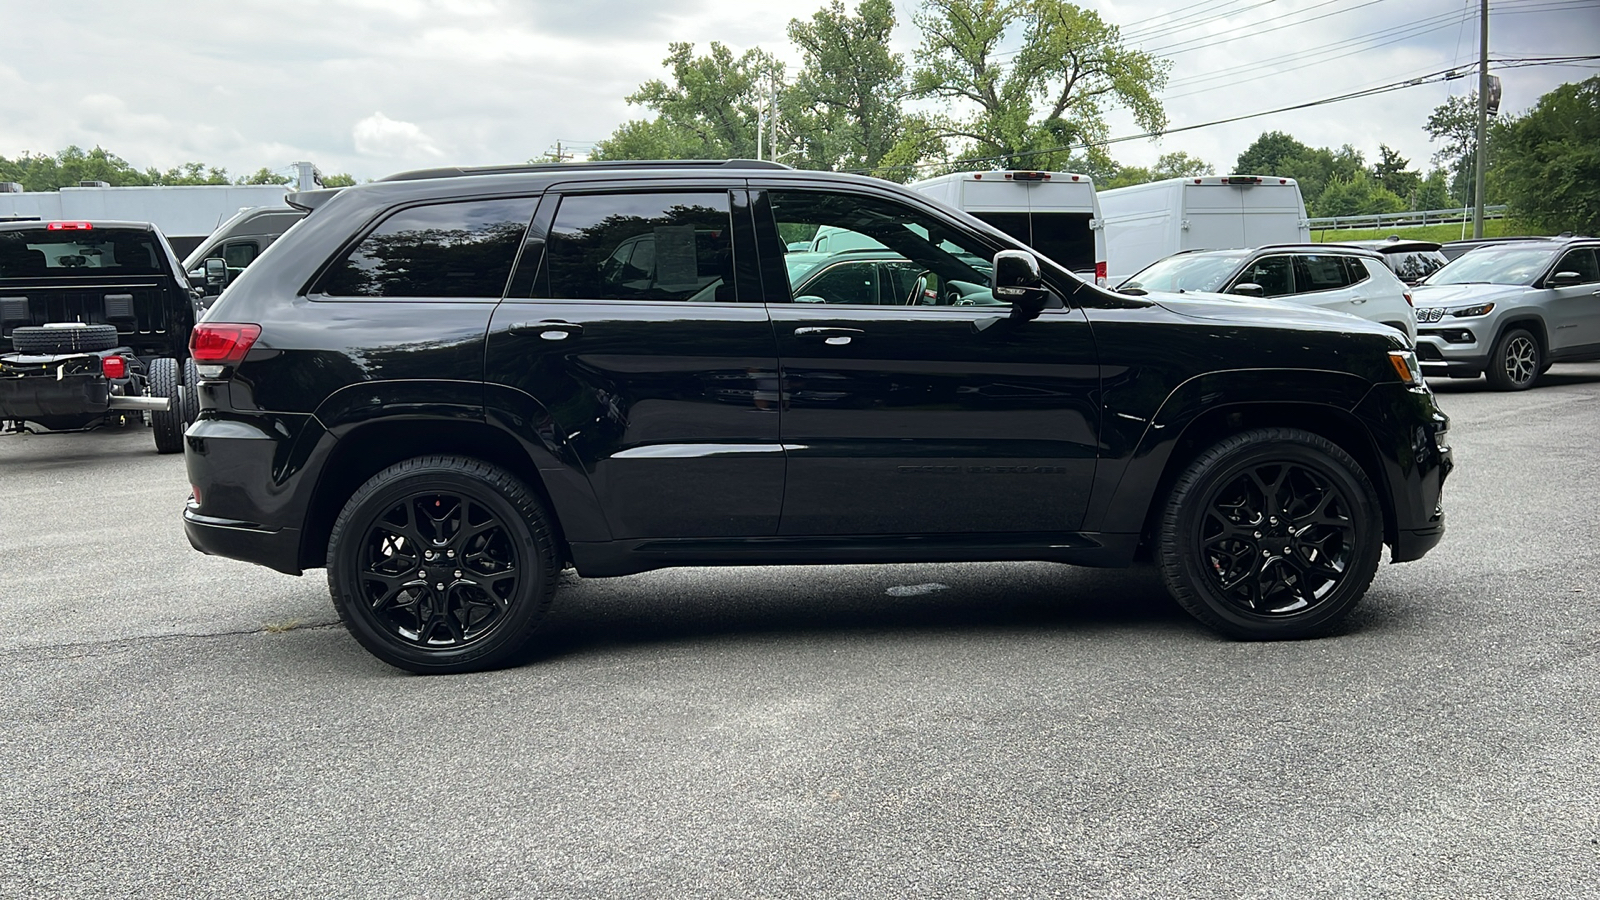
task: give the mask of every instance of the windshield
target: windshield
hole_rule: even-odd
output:
[[[1504,247],[1483,247],[1463,255],[1434,273],[1425,283],[1431,285],[1479,283],[1489,283],[1513,285],[1531,285],[1549,264],[1558,249],[1508,246]]]
[[[1230,275],[1236,270],[1242,257],[1237,255],[1178,255],[1157,261],[1119,285],[1119,289],[1137,287],[1149,291],[1181,292],[1190,291],[1219,291]]]
[[[156,275],[164,272],[161,262],[163,254],[153,233],[141,230],[97,228],[93,229],[51,230],[39,228],[0,232],[0,278],[78,278],[95,275]]]

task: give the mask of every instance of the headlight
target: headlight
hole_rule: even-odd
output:
[[[1405,383],[1412,386],[1421,386],[1425,384],[1415,353],[1411,350],[1395,350],[1388,353],[1391,364],[1399,377]]]
[[[1486,315],[1492,311],[1495,307],[1494,303],[1483,304],[1452,310],[1448,313],[1453,317],[1473,317]]]

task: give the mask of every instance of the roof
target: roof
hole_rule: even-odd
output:
[[[751,169],[792,169],[787,165],[765,160],[729,159],[725,160],[648,160],[598,161],[571,163],[542,163],[471,167],[446,167],[400,172],[377,180],[380,182],[405,181],[469,176],[532,173],[555,171],[728,168]]]
[[[1392,251],[1400,252],[1424,250],[1438,250],[1441,246],[1440,242],[1402,238],[1398,236],[1391,236],[1385,239],[1367,240],[1343,241],[1337,243],[1342,245],[1375,250],[1379,252]]]

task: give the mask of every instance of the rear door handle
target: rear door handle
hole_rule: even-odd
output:
[[[537,335],[545,340],[558,341],[580,335],[583,329],[583,325],[557,320],[548,320],[537,322],[523,322],[514,324],[508,329],[511,333],[521,335]]]
[[[811,326],[796,328],[794,332],[795,336],[804,339],[819,339],[827,344],[835,346],[842,346],[850,344],[853,338],[865,334],[863,329],[839,327],[826,327]]]

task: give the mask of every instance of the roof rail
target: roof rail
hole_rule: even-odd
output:
[[[606,170],[648,168],[652,169],[671,168],[793,169],[789,166],[768,160],[729,159],[725,160],[648,160],[592,161],[565,163],[540,163],[471,167],[448,167],[400,172],[377,180],[382,182],[420,180],[470,176],[530,173],[564,170]]]

